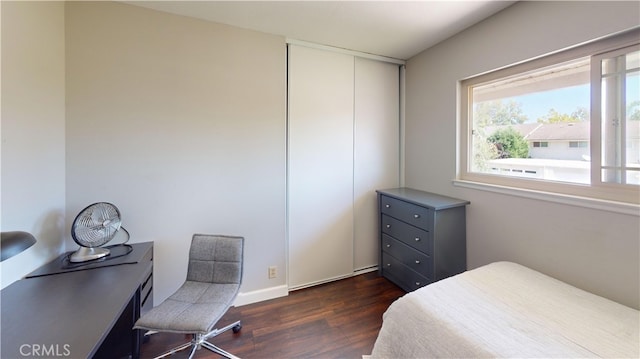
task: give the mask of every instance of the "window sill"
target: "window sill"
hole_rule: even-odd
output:
[[[565,195],[556,193],[532,190],[484,183],[466,180],[455,179],[452,183],[456,186],[516,196],[526,198],[551,202],[580,207],[600,210],[634,216],[640,217],[640,206],[634,204],[619,202],[602,200],[577,196]]]

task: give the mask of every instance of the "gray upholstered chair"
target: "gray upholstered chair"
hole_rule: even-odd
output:
[[[220,329],[212,328],[233,303],[241,284],[243,263],[243,237],[195,234],[192,239],[189,255],[189,261],[186,281],[174,294],[142,316],[135,324],[134,328],[146,330],[150,333],[159,332],[168,332],[193,334],[193,340],[175,348],[157,357],[161,358],[191,347],[190,359],[195,353],[196,349],[203,347],[228,358],[238,358],[233,355],[208,342],[207,339],[214,337],[230,329],[237,333],[241,327],[240,320]]]

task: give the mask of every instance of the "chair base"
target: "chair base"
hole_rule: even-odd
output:
[[[238,321],[219,329],[215,329],[208,333],[195,333],[192,340],[168,351],[154,358],[157,359],[164,358],[191,347],[191,351],[188,359],[192,359],[196,351],[202,347],[203,347],[224,357],[231,359],[240,359],[240,358],[214,345],[207,341],[210,338],[212,338],[228,330],[232,329],[234,333],[239,332],[242,326],[240,321]],[[150,335],[155,333],[148,332],[146,335]]]

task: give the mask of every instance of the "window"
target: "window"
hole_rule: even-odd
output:
[[[630,32],[461,81],[461,113],[460,164],[459,179],[474,182],[636,204],[640,204],[640,43],[640,29]]]
[[[588,146],[588,141],[570,141],[569,143],[569,147],[572,148],[587,148]]]
[[[637,45],[610,52],[594,57],[594,62],[598,69],[594,69],[592,81],[598,83],[594,88],[594,109],[600,113],[600,139],[601,151],[598,166],[600,173],[596,173],[594,182],[640,185],[640,150],[637,145],[640,140],[640,67],[640,51]]]

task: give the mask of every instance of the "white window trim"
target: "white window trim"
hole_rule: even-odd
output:
[[[549,181],[532,180],[487,174],[470,172],[468,160],[471,156],[471,133],[468,121],[470,117],[468,103],[473,85],[483,83],[496,78],[502,78],[584,57],[589,57],[621,48],[637,44],[640,37],[640,28],[594,41],[518,64],[464,79],[458,82],[460,97],[458,119],[458,171],[454,184],[459,186],[567,204],[640,216],[640,192],[637,186],[613,185],[601,185],[596,186],[561,183]]]
[[[593,209],[640,217],[640,206],[634,204],[622,202],[604,200],[586,197],[564,194],[513,187],[466,180],[457,179],[452,181],[454,185],[460,187],[497,193],[525,198],[538,200],[585,208]]]
[[[640,43],[637,43],[631,46],[617,49],[613,51],[593,56],[594,59],[599,62],[603,59],[621,55],[627,52],[632,48],[636,51],[640,50]],[[602,104],[601,100],[602,90],[602,86],[595,86],[591,94],[591,100],[592,112],[595,113],[600,114],[602,110]],[[598,171],[592,171],[592,177],[591,182],[601,186],[608,183],[601,180],[602,172],[602,156],[592,156],[593,160],[592,165],[599,169]],[[602,127],[592,125],[591,129],[592,137],[602,139]],[[591,81],[601,81],[600,69],[594,66],[592,66]],[[592,152],[598,153],[602,153],[602,140],[593,143]]]

